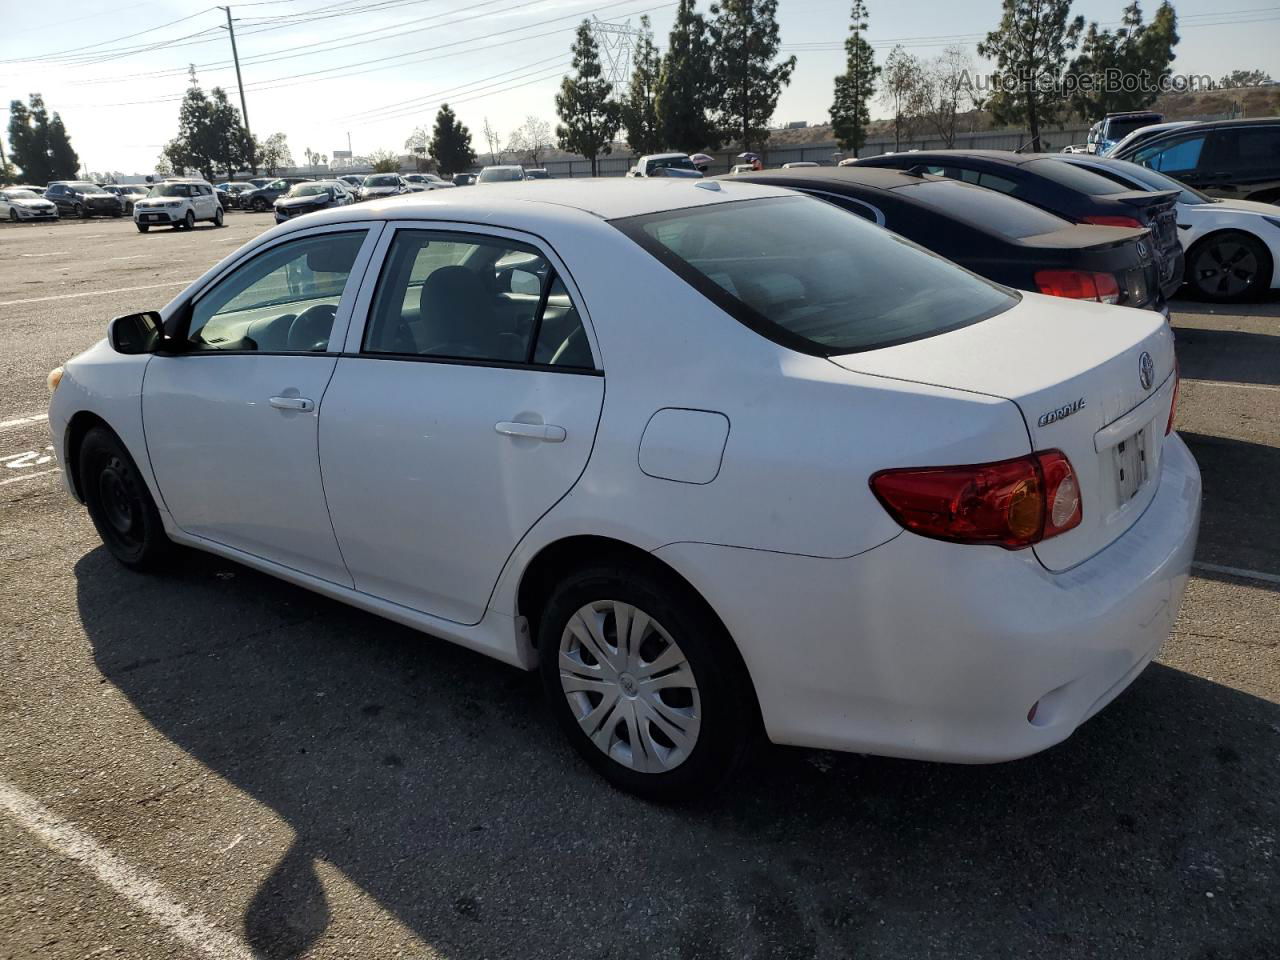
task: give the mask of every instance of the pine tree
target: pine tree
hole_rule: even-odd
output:
[[[22,180],[38,185],[61,179],[73,179],[77,176],[78,159],[72,150],[61,121],[57,114],[51,122],[41,94],[30,94],[29,105],[24,105],[19,99],[10,103],[10,122],[8,130],[11,161],[22,170]],[[54,120],[57,126],[59,155],[55,167],[53,138]]]
[[[661,144],[690,153],[720,147],[720,137],[708,113],[718,99],[718,82],[712,71],[711,52],[708,26],[703,16],[695,11],[695,0],[679,0],[666,54],[662,58],[656,90],[655,104]]]
[[[876,79],[881,70],[874,62],[874,50],[863,35],[867,29],[867,9],[863,0],[854,0],[851,16],[850,36],[845,41],[846,57],[846,72],[835,78],[835,96],[830,112],[834,134],[840,147],[852,151],[855,158],[866,141],[866,134],[870,121],[869,104],[876,92]]]
[[[761,148],[769,136],[768,125],[773,115],[783,86],[788,85],[796,64],[795,56],[776,63],[780,43],[777,19],[777,0],[723,0],[710,8],[714,18],[710,26],[712,53],[712,74],[720,79],[717,120],[726,135],[737,139],[744,149]]]
[[[661,59],[654,44],[648,16],[641,18],[641,33],[632,56],[632,74],[630,84],[621,107],[621,121],[631,148],[637,154],[657,153],[664,145],[659,127],[657,109],[657,87],[661,65]]]
[[[48,140],[50,175],[50,180],[68,180],[77,178],[80,165],[79,156],[73,148],[60,115],[54,111],[48,125]]]
[[[1089,118],[1120,111],[1144,109],[1157,99],[1159,81],[1168,76],[1174,55],[1173,50],[1179,39],[1176,29],[1176,14],[1168,3],[1162,3],[1151,23],[1145,25],[1138,0],[1133,0],[1123,11],[1121,26],[1114,31],[1099,29],[1098,23],[1091,23],[1080,46],[1080,53],[1072,62],[1068,72],[1075,80],[1071,106],[1084,117]],[[1108,75],[1113,74],[1139,76],[1145,73],[1149,83],[1130,89],[1106,83]]]
[[[463,172],[473,166],[476,158],[469,129],[458,120],[453,110],[446,104],[442,104],[437,114],[433,129],[433,135],[428,146],[429,155],[437,161],[442,172],[453,173]]]
[[[215,86],[210,93],[208,142],[212,161],[221,165],[230,179],[237,168],[248,165],[251,159],[245,147],[247,138],[239,111],[230,101],[224,89]]]
[[[1082,17],[1070,18],[1071,0],[1004,0],[1001,22],[978,46],[979,55],[995,61],[1006,82],[991,97],[988,104],[997,122],[1027,124],[1031,149],[1040,149],[1040,124],[1052,122],[1067,104],[1059,86],[1067,64],[1067,53],[1077,46],[1084,22]]]
[[[611,153],[611,145],[620,125],[620,108],[611,98],[612,84],[603,78],[596,41],[592,35],[589,21],[585,20],[578,27],[572,50],[574,75],[566,76],[556,97],[557,112],[562,121],[556,131],[561,149],[577,153],[590,160],[592,176],[598,173],[598,155]]]

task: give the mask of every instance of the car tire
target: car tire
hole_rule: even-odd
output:
[[[15,209],[10,208],[8,215],[8,219],[12,222],[16,223],[19,219]]]
[[[1186,256],[1185,278],[1192,289],[1200,298],[1216,302],[1239,302],[1253,297],[1270,288],[1274,266],[1267,247],[1255,237],[1242,231],[1228,230],[1206,237],[1193,246]]]
[[[224,211],[220,208],[215,212],[214,221],[214,226],[220,228],[224,226]]]
[[[560,581],[545,604],[538,631],[541,676],[552,710],[566,736],[585,760],[615,786],[653,800],[670,801],[708,794],[723,784],[737,767],[760,728],[747,671],[722,624],[687,585],[656,570],[620,562],[581,569]],[[620,619],[631,627],[626,651],[615,640]],[[595,621],[596,631],[585,629],[589,619]]]
[[[268,211],[268,205],[265,199],[259,197],[254,199],[251,204],[252,210],[255,212],[262,213]]]
[[[74,205],[73,211],[76,217],[80,219],[89,219],[89,212],[80,204],[78,203]]]
[[[196,219],[193,211],[188,210],[182,222],[183,229],[188,230],[193,230],[195,225]]]
[[[91,519],[108,551],[124,566],[137,570],[154,569],[171,554],[173,545],[166,535],[155,503],[134,461],[117,436],[108,428],[99,426],[90,430],[81,443],[77,467],[80,487]]]
[[[147,233],[150,229],[149,225],[138,223],[137,222],[136,226],[139,232],[143,233]]]

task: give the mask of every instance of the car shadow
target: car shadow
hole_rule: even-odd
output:
[[[1280,448],[1229,438],[1178,431],[1199,463],[1203,485],[1201,525],[1196,560],[1203,563],[1247,569],[1280,576],[1280,466]],[[1258,581],[1253,585],[1280,591],[1280,586]],[[1202,569],[1197,572],[1208,577],[1223,578],[1221,574]]]
[[[1280,706],[1207,680],[1158,665],[1063,745],[1033,758],[996,766],[949,766],[763,746],[726,793],[694,806],[652,806],[609,788],[570,753],[547,714],[536,678],[212,556],[185,555],[166,576],[147,578],[124,571],[99,547],[75,565],[79,611],[100,671],[161,734],[283,819],[297,839],[259,886],[240,931],[261,957],[298,958],[323,937],[332,915],[315,864],[330,863],[442,956],[605,957],[1024,956],[1047,950],[1059,957],[1260,956],[1280,941],[1280,855],[1276,850],[1280,805]]]
[[[1179,326],[1175,332],[1176,351],[1182,378],[1264,385],[1280,385],[1280,335],[1268,335],[1241,331]]]

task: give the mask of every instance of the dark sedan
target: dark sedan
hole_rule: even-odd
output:
[[[241,207],[256,212],[266,212],[272,208],[276,200],[287,193],[295,186],[302,183],[313,182],[313,178],[299,177],[285,177],[276,179],[265,185],[241,195],[240,200]]]
[[[276,200],[274,207],[274,215],[277,223],[281,223],[298,216],[315,211],[349,204],[356,201],[343,182],[335,180],[302,183],[292,188],[287,195]]]
[[[1151,233],[1162,297],[1171,297],[1182,282],[1184,256],[1177,235],[1175,204],[1177,191],[1155,192],[1133,190],[1088,170],[1060,163],[1055,155],[1014,153],[1005,151],[957,151],[939,150],[886,155],[858,160],[854,167],[886,167],[923,172],[961,180],[1018,198],[1075,223],[1148,229]]]
[[[44,194],[45,199],[51,201],[57,209],[59,216],[73,216],[79,218],[87,218],[93,216],[123,216],[124,205],[120,198],[91,182],[79,181],[56,181],[49,184]]]
[[[123,215],[132,215],[134,204],[136,200],[144,198],[147,194],[149,189],[147,185],[130,184],[126,185],[114,184],[106,184],[101,187],[103,191],[111,193],[119,197],[123,205]]]
[[[1016,288],[1058,296],[1162,310],[1157,271],[1144,229],[1075,224],[1014,198],[992,193],[976,186],[935,176],[869,168],[846,167],[763,171],[735,175],[733,179],[793,189],[818,197],[885,227],[989,279]]]

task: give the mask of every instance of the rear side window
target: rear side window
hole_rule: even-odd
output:
[[[1163,139],[1138,149],[1131,158],[1133,162],[1154,170],[1175,175],[1189,173],[1197,168],[1206,139],[1206,135],[1202,133],[1181,139],[1171,143]]]
[[[1221,129],[1214,134],[1214,164],[1216,169],[1220,167],[1225,170],[1246,172],[1263,171],[1270,172],[1280,169],[1280,126],[1241,126],[1241,127]]]
[[[1080,193],[1096,196],[1107,195],[1129,192],[1131,188],[1077,166],[1061,162],[1054,159],[1047,158],[1031,161],[1025,165],[1028,170],[1043,178]]]
[[[1071,226],[1069,222],[1015,198],[976,189],[960,184],[941,181],[929,181],[917,185],[900,188],[902,196],[927,205],[941,214],[983,229],[991,230],[1005,237],[1016,239],[1053,232]]]
[[[614,225],[714,303],[762,336],[801,352],[825,356],[869,350],[928,337],[980,321],[1010,308],[1017,302],[1014,294],[832,205],[809,197],[783,197],[716,204],[612,221]]]

